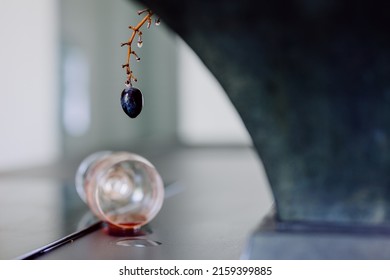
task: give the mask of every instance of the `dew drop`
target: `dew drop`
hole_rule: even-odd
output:
[[[137,44],[137,45],[140,49],[143,45],[143,41],[138,41]]]
[[[159,26],[161,23],[160,19],[156,19],[155,24],[157,26]]]

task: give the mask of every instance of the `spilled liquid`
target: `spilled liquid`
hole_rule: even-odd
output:
[[[157,241],[146,239],[139,239],[133,238],[129,238],[127,239],[123,239],[116,242],[116,245],[120,246],[131,247],[136,247],[140,248],[158,246],[162,244],[162,243]]]
[[[125,237],[126,236],[130,237],[143,236],[147,235],[152,233],[152,230],[148,227],[146,226],[140,227],[140,224],[136,223],[131,223],[121,224],[121,226],[113,225],[115,224],[105,223],[103,229],[108,235],[115,236]]]
[[[109,235],[116,236],[127,237],[119,240],[114,243],[119,246],[130,247],[136,247],[140,248],[158,246],[162,244],[161,242],[153,240],[141,238],[144,236],[151,234],[152,230],[148,226],[138,227],[135,225],[130,224],[126,224],[127,228],[125,227],[120,227],[110,224],[106,224],[105,229]]]

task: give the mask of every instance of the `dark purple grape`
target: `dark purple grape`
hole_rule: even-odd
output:
[[[136,88],[132,87],[128,87],[123,90],[121,96],[121,104],[124,112],[131,118],[135,118],[139,115],[142,110],[143,106],[143,96],[140,90]]]

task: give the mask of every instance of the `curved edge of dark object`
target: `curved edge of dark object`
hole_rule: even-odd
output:
[[[390,42],[390,18],[387,14],[390,4],[384,1],[322,1],[297,0],[293,1],[221,1],[142,0],[142,2],[161,16],[163,21],[182,37],[194,50],[222,85],[244,122],[253,140],[254,145],[264,164],[276,201],[278,219],[282,221],[300,221],[351,224],[381,225],[390,223]]]

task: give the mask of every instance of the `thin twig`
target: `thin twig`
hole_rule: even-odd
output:
[[[134,56],[138,62],[140,59],[136,53],[132,49],[132,44],[135,37],[138,33],[139,38],[138,43],[139,47],[141,47],[143,42],[142,41],[142,33],[140,29],[147,21],[148,25],[148,29],[150,27],[151,19],[152,15],[153,17],[153,13],[150,9],[146,9],[138,12],[139,15],[143,13],[147,12],[147,14],[135,27],[131,26],[128,27],[133,30],[133,31],[129,39],[126,43],[122,43],[121,46],[123,46],[127,45],[128,49],[126,63],[121,66],[125,68],[127,79],[126,83],[131,85],[132,80],[133,81],[137,81],[136,77],[134,76],[132,71],[130,67],[130,63],[131,55],[135,55]]]

